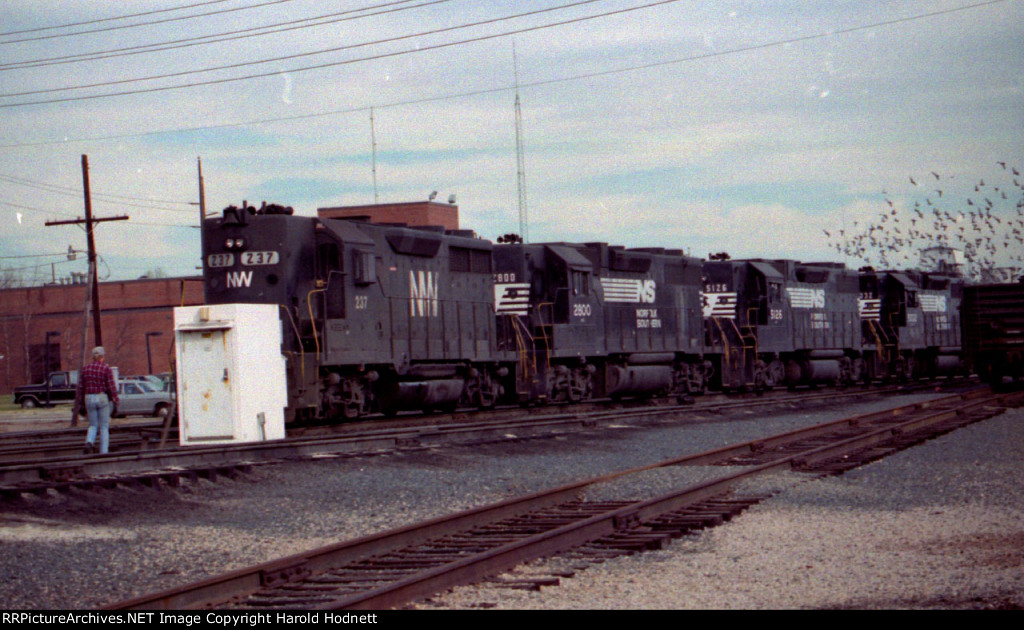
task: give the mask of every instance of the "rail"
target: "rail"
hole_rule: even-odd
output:
[[[611,548],[636,548],[671,536],[653,524],[676,513],[687,524],[686,511],[709,501],[730,502],[722,498],[745,479],[779,470],[825,470],[837,458],[848,466],[857,453],[865,453],[860,462],[877,457],[880,448],[896,440],[905,445],[997,413],[1006,403],[1021,404],[1021,394],[1010,397],[987,393],[970,393],[858,416],[693,455],[689,455],[610,474],[414,525],[320,548],[177,588],[116,603],[111,609],[171,609],[221,607],[355,609],[395,607],[459,584],[481,580],[534,558],[552,555],[596,541],[606,541]],[[743,452],[763,452],[825,436],[831,437],[830,444],[800,447],[743,470],[647,499],[607,503],[579,501],[588,487],[661,467],[725,462]]]

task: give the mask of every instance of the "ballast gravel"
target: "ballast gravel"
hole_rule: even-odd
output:
[[[242,477],[154,490],[99,490],[0,504],[0,608],[8,610],[55,610],[95,608],[298,552],[614,470],[620,470],[855,413],[907,403],[929,396],[907,396],[894,400],[867,399],[862,404],[726,418],[693,415],[682,421],[614,425],[586,433],[523,441],[354,457],[327,458],[256,467]],[[753,609],[1024,608],[1024,409],[1012,410],[835,477],[814,479],[795,473],[776,474],[744,489],[769,496],[728,523],[677,540],[664,549],[593,564],[541,591],[522,591],[487,584],[457,588],[412,605],[421,609]],[[700,480],[722,472],[705,467],[655,470],[641,480],[594,489],[594,499],[659,492],[670,483]],[[505,577],[541,574],[568,564],[554,557],[518,568]]]

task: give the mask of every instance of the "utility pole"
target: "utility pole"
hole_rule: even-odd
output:
[[[200,220],[200,226],[201,228],[206,217],[204,180],[202,170],[201,157],[197,157],[198,171],[198,184],[199,198]]]
[[[73,224],[79,225],[84,223],[87,235],[88,271],[91,287],[87,287],[83,321],[81,360],[80,365],[84,365],[86,357],[88,321],[90,304],[93,312],[95,345],[102,346],[102,331],[100,313],[95,243],[93,230],[94,224],[106,221],[129,220],[127,215],[97,219],[92,217],[91,196],[88,172],[88,157],[83,154],[81,159],[83,176],[83,185],[85,216],[84,220],[80,219],[64,221],[49,221],[44,224],[47,226]],[[71,427],[77,426],[80,407],[85,402],[76,400],[72,407]]]
[[[80,219],[61,221],[49,221],[44,224],[48,226],[74,224],[79,225],[84,224],[87,236],[87,248],[91,289],[91,294],[92,312],[94,324],[94,341],[97,346],[102,345],[102,330],[101,323],[96,258],[97,258],[94,235],[94,224],[109,221],[129,220],[127,214],[115,217],[95,218],[92,215],[91,197],[88,170],[88,160],[87,155],[82,155],[83,187],[84,195],[85,219]],[[84,364],[85,356],[83,352],[82,360]]]
[[[206,266],[205,255],[205,230],[206,206],[204,180],[202,169],[201,157],[197,157],[198,173],[198,186],[200,219],[199,223],[200,235],[200,266],[197,268],[201,270]],[[206,299],[205,290],[205,282],[204,285],[204,303]]]

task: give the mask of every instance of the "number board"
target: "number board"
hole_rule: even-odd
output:
[[[241,254],[241,263],[246,266],[269,265],[277,264],[279,261],[279,254],[275,251],[253,251],[249,252],[245,252]]]
[[[210,254],[207,259],[208,267],[213,268],[229,267],[234,265],[234,254],[230,253],[221,253],[219,254]]]

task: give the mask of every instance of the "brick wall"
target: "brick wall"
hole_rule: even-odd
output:
[[[416,202],[337,207],[318,208],[318,217],[323,218],[347,218],[364,216],[376,223],[403,223],[413,226],[441,226],[450,230],[458,230],[458,205],[424,201]]]
[[[30,287],[0,290],[0,393],[9,394],[15,386],[40,381],[43,370],[47,332],[57,332],[57,336],[50,336],[52,369],[77,369],[81,364],[83,321],[86,292],[86,285]],[[118,367],[121,374],[148,374],[146,333],[161,333],[148,338],[153,373],[169,371],[173,354],[173,306],[202,304],[203,300],[201,277],[150,279],[103,283],[99,285],[103,342],[109,364]],[[86,354],[95,345],[94,326],[90,317],[86,334]]]

